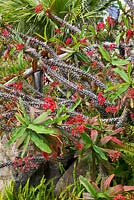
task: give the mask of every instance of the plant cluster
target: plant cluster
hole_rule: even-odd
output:
[[[32,7],[22,5],[25,9],[29,9],[29,13],[26,16],[28,24],[33,18],[38,20],[39,25],[35,23],[37,27],[42,26],[41,19],[45,15],[44,19],[48,22],[54,23],[51,36],[47,37],[46,30],[43,34],[41,32],[35,36],[30,36],[16,30],[11,22],[13,14],[7,15],[6,9],[3,12],[3,19],[5,20],[1,28],[1,42],[7,47],[3,55],[4,61],[18,57],[18,67],[19,75],[12,78],[0,85],[0,100],[1,104],[0,127],[3,133],[7,135],[8,145],[16,144],[16,148],[21,149],[21,156],[22,158],[31,153],[31,145],[35,154],[41,152],[45,160],[61,158],[67,153],[68,149],[74,152],[75,157],[87,157],[91,165],[89,182],[86,178],[80,176],[80,182],[85,188],[92,199],[127,199],[127,192],[134,190],[134,186],[125,186],[128,185],[133,185],[134,171],[134,86],[134,53],[133,49],[134,37],[132,9],[126,11],[119,0],[118,3],[122,11],[118,23],[109,15],[105,22],[100,19],[91,25],[86,19],[86,27],[81,21],[78,25],[70,23],[70,18],[56,15],[56,1],[50,6],[45,7],[45,3],[41,0],[36,6],[30,0]],[[18,168],[23,169],[23,165],[26,166],[27,160],[19,160]],[[34,15],[29,15],[31,8]],[[0,0],[0,10],[3,4]],[[15,21],[15,27],[20,21]],[[115,181],[112,180],[115,174]],[[25,17],[22,12],[21,17]],[[32,162],[28,160],[31,165],[32,167]],[[3,5],[6,7],[6,1]],[[12,134],[8,134],[10,130]]]

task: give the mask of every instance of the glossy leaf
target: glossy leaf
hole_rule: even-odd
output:
[[[36,146],[42,151],[46,152],[47,153],[51,153],[52,151],[48,144],[44,142],[44,141],[40,136],[33,132],[31,135],[31,139]]]
[[[20,127],[17,127],[13,130],[11,138],[8,143],[9,145],[13,144],[16,140],[22,136],[23,136],[24,132],[25,134],[26,128],[22,126],[18,126]]]
[[[75,104],[70,107],[68,111],[69,112],[71,112],[75,110],[81,102],[81,98],[79,98],[75,103]]]
[[[109,176],[105,181],[103,186],[103,190],[107,190],[110,186],[111,182],[113,179],[115,175],[113,174]]]
[[[105,60],[110,62],[111,60],[111,58],[107,50],[106,50],[101,46],[99,45],[98,47],[100,52],[102,55],[102,56]]]
[[[127,74],[123,69],[116,68],[115,67],[114,72],[118,73],[123,80],[129,83],[130,81],[130,80]]]
[[[23,158],[28,147],[28,145],[30,141],[31,137],[30,138],[30,134],[28,134],[25,139],[24,141],[23,150],[21,154],[21,158],[22,156]]]
[[[25,118],[20,114],[16,113],[15,116],[19,123],[20,122],[23,126],[27,126],[29,122],[30,121],[25,120],[27,119]]]
[[[111,198],[106,194],[102,192],[98,192],[100,193],[97,193],[97,199],[102,199],[103,197],[103,200],[111,200]]]
[[[84,186],[88,193],[89,193],[93,196],[91,197],[97,198],[97,192],[92,185],[87,179],[80,175],[79,179],[81,184]]]
[[[50,135],[57,134],[56,131],[51,128],[46,127],[42,125],[28,124],[30,125],[26,128],[33,130],[31,131],[34,131],[39,134],[49,134]]]
[[[34,124],[40,124],[44,122],[50,114],[51,112],[51,110],[47,110],[49,111],[44,112],[41,114],[31,122]]]
[[[104,160],[107,160],[107,156],[106,158],[105,154],[101,148],[95,145],[93,145],[93,148],[96,153],[100,155],[99,156]]]
[[[128,60],[121,59],[117,59],[113,58],[112,61],[112,65],[117,66],[121,66],[126,65],[130,63]]]

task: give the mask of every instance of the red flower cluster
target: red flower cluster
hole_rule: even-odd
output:
[[[23,49],[24,48],[24,44],[16,44],[16,50],[18,50],[18,51]]]
[[[19,82],[15,82],[13,85],[13,88],[17,90],[20,90],[21,91],[23,87],[23,83],[21,81],[17,81]]]
[[[70,125],[74,124],[78,124],[86,122],[85,121],[82,116],[83,115],[77,115],[68,120],[67,121],[66,123],[68,124],[72,124]]]
[[[114,200],[126,200],[126,197],[121,194],[118,194],[117,196],[112,199]]]
[[[99,92],[98,95],[98,99],[99,105],[103,105],[104,104],[106,100],[105,97],[104,97],[102,92]]]
[[[110,26],[115,26],[115,22],[113,18],[110,16],[108,16],[107,21]]]
[[[42,108],[45,110],[49,109],[53,112],[54,112],[56,108],[56,104],[54,100],[50,97],[46,97],[48,98],[44,98],[44,104],[42,104]]]
[[[40,4],[38,4],[35,8],[35,10],[36,14],[37,14],[43,10],[43,6]]]
[[[129,98],[134,99],[134,88],[130,88],[128,92],[129,96]]]
[[[67,45],[68,45],[72,43],[72,38],[67,38],[65,42],[66,44]]]
[[[79,134],[82,134],[84,132],[85,128],[85,126],[81,124],[82,125],[79,125],[74,128],[72,128],[71,133],[74,137],[75,136]]]
[[[34,159],[35,158],[31,155],[29,155],[23,158],[23,159],[19,157],[15,158],[14,163],[13,162],[14,169],[19,170],[22,172],[26,172],[31,170],[33,168],[38,168],[40,164],[37,162],[35,164]]]
[[[121,154],[121,152],[114,150],[109,150],[107,151],[109,155],[109,156],[112,161],[113,162],[119,159],[119,158]]]
[[[97,25],[96,29],[98,30],[102,30],[106,27],[105,26],[104,22],[99,22]]]
[[[2,33],[2,36],[6,37],[10,34],[9,33],[7,29],[3,29],[1,35]]]
[[[107,106],[105,110],[108,114],[108,112],[115,113],[117,112],[117,107],[115,106]]]

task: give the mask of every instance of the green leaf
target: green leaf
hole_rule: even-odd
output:
[[[28,125],[28,121],[23,117],[21,117],[23,116],[17,113],[15,115],[16,118],[22,125],[27,126]]]
[[[87,148],[91,147],[91,145],[92,143],[90,138],[88,134],[84,133],[80,135],[82,136],[81,137],[86,145],[87,145]]]
[[[121,66],[126,65],[130,63],[128,60],[120,59],[113,58],[112,61],[112,65],[119,66]]]
[[[104,91],[106,92],[118,89],[119,88],[125,87],[130,85],[128,84],[130,83],[125,83],[127,82],[119,84],[112,86],[111,86],[107,89]]]
[[[58,124],[59,123],[60,123],[70,117],[70,115],[64,114],[61,116],[60,116],[53,121]]]
[[[111,200],[111,198],[106,194],[102,192],[98,192],[100,193],[97,193],[97,199],[102,198],[107,200]]]
[[[129,83],[130,83],[130,80],[127,74],[123,69],[116,68],[115,67],[114,72],[118,73],[123,80]]]
[[[22,113],[23,114],[25,119],[27,122],[28,125],[29,123],[29,117],[27,113],[26,114],[26,110],[25,107],[21,98],[19,98],[19,102]]]
[[[90,129],[95,129],[99,131],[99,130],[103,130],[98,126],[94,126],[87,124],[85,124],[86,127]]]
[[[27,127],[20,126],[18,127],[17,127],[13,130],[11,138],[8,143],[8,145],[10,145],[14,143],[19,137],[23,136],[24,132],[25,134],[26,128]]]
[[[44,112],[39,116],[35,119],[34,119],[32,123],[35,124],[39,124],[43,123],[51,112],[51,110],[47,110],[49,111]]]
[[[46,152],[47,153],[51,153],[52,151],[48,144],[46,144],[42,138],[38,135],[33,132],[31,135],[31,139],[36,146],[42,151]]]
[[[93,145],[93,148],[95,152],[99,154],[99,155],[103,160],[107,160],[107,156],[106,158],[105,154],[101,148],[95,145]]]
[[[92,33],[94,36],[96,34],[95,30],[93,26],[89,25],[88,28]]]
[[[129,63],[127,70],[128,74],[127,72],[129,79],[130,81],[131,79],[132,66],[131,63],[130,65]]]
[[[31,138],[30,134],[28,134],[25,139],[24,141],[23,150],[21,154],[21,157],[24,157],[26,151]]]
[[[71,106],[71,108],[69,108],[68,112],[71,112],[75,110],[81,102],[81,98],[79,98],[74,105]]]
[[[87,56],[81,53],[77,52],[76,55],[78,58],[78,59],[82,60],[87,63],[89,63],[89,60]]]
[[[102,46],[98,45],[98,47],[100,51],[100,52],[102,55],[102,56],[105,60],[110,62],[111,60],[111,58],[108,52],[108,51],[105,50]]]
[[[115,93],[114,94],[112,98],[110,98],[112,102],[123,93],[126,91],[127,91],[128,87],[129,89],[129,84],[126,85],[118,89],[119,90]]]
[[[39,134],[47,134],[52,135],[57,134],[56,131],[51,128],[46,127],[42,125],[29,124],[29,126],[27,128],[32,130]]]
[[[87,179],[80,175],[79,179],[81,184],[84,186],[88,193],[92,195],[92,197],[97,198],[97,192],[93,186]]]

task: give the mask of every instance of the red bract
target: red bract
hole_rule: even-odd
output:
[[[62,33],[60,29],[55,29],[54,32],[60,34]]]
[[[16,50],[18,50],[18,51],[23,49],[24,48],[24,44],[16,44]]]
[[[52,82],[51,81],[50,86],[53,87],[59,86],[60,83],[58,82]]]
[[[94,52],[92,51],[88,51],[87,54],[89,56],[93,56]]]
[[[117,196],[112,199],[114,200],[126,200],[126,197],[121,194],[118,194]]]
[[[81,85],[78,85],[77,88],[77,90],[83,90],[85,88]]]
[[[80,41],[80,44],[87,45],[87,39],[85,38],[81,38],[83,39],[80,39],[79,43]]]
[[[3,29],[1,35],[2,33],[2,36],[6,37],[10,34],[9,33],[7,29]]]
[[[115,143],[121,146],[123,146],[123,142],[118,139],[116,138],[118,137],[112,137],[111,140]]]
[[[84,132],[85,128],[85,126],[84,125],[80,125],[76,127],[76,132],[80,134]]]
[[[68,45],[72,43],[72,38],[67,38],[65,42],[66,44],[67,45]]]
[[[115,22],[113,18],[110,16],[108,16],[107,21],[110,26],[115,26]]]
[[[38,4],[35,8],[35,10],[36,14],[37,14],[43,10],[43,6],[40,4]]]
[[[96,29],[98,30],[102,30],[106,27],[105,26],[104,22],[99,22],[97,25]]]
[[[20,90],[21,91],[23,87],[23,83],[21,81],[17,81],[19,82],[15,82],[13,85],[13,88],[17,90]]]
[[[104,97],[102,92],[99,92],[98,95],[98,99],[99,105],[103,105],[104,104],[106,100],[105,101],[105,97]]]
[[[50,156],[51,155],[45,152],[42,152],[43,157],[47,160],[48,160]]]
[[[42,108],[45,110],[49,109],[53,112],[54,112],[56,108],[56,104],[54,100],[50,97],[46,98],[44,98],[44,104],[42,104]]]

